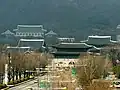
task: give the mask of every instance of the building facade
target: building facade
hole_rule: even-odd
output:
[[[30,47],[32,51],[41,49],[42,50],[46,48],[45,44],[44,39],[20,39],[18,43],[17,47]]]
[[[89,49],[93,48],[97,49],[95,47],[91,45],[87,45],[86,43],[62,43],[58,44],[53,46],[51,46],[57,50],[51,53],[57,58],[78,58],[79,57],[81,53],[86,53]]]
[[[15,32],[15,36],[18,37],[26,37],[24,38],[30,37],[35,38],[33,37],[38,38],[44,38],[44,35],[47,30],[46,31],[43,27],[43,25],[19,25],[18,24],[17,29],[12,30]]]
[[[102,47],[107,46],[111,44],[117,43],[117,41],[115,41],[111,40],[111,36],[88,36],[88,39],[83,41],[81,41],[79,42],[85,43],[89,45],[92,45],[96,47]]]
[[[58,36],[57,33],[56,33],[51,30],[50,32],[49,30],[49,32],[45,34],[45,41],[48,47],[52,45],[54,45],[58,43],[58,38],[57,40]]]

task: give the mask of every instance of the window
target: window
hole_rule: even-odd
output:
[[[21,36],[24,36],[24,33],[21,33]]]
[[[34,36],[34,33],[32,33],[32,36]]]
[[[23,33],[19,32],[19,36],[22,36],[22,34]]]
[[[28,33],[23,33],[23,36],[28,36],[26,34]]]
[[[33,33],[33,36],[35,36],[35,33]]]
[[[26,35],[24,34],[26,33],[22,33],[22,36]]]
[[[37,36],[40,34],[36,33],[36,37]]]
[[[32,33],[30,33],[30,36],[32,36]]]
[[[38,33],[38,36],[41,36],[41,33]]]
[[[16,32],[16,36],[19,36],[21,34],[18,32]]]
[[[31,33],[29,33],[29,36],[31,36]]]
[[[26,33],[25,32],[26,36],[30,36],[28,35],[30,34]]]

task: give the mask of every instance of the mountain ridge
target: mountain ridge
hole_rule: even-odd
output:
[[[50,30],[51,29],[63,36],[74,36],[79,38],[82,37],[89,35],[96,34],[96,33],[97,32],[92,29],[100,29],[97,33],[100,34],[104,34],[100,32],[100,30],[104,30],[107,31],[113,29],[115,29],[118,23],[119,25],[120,21],[120,18],[119,20],[120,12],[119,14],[120,8],[120,1],[116,0],[8,0],[1,0],[0,7],[0,30],[1,28],[0,32],[4,31],[7,29],[13,30],[18,24],[42,24],[44,25],[46,29]],[[110,33],[105,33],[108,34]]]

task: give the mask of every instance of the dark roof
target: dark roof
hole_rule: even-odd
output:
[[[89,51],[100,51],[101,49],[102,48],[97,48],[93,47],[88,50]]]
[[[14,31],[27,32],[47,32],[45,31],[47,30],[43,29],[43,25],[19,25],[18,24],[17,29],[19,29]]]
[[[50,54],[61,55],[80,55],[80,52],[53,52]]]
[[[58,44],[51,47],[58,48],[88,48],[93,46],[89,45],[88,45],[84,43],[62,43]]]
[[[86,43],[90,45],[105,45],[113,43],[113,41],[112,41],[110,36],[94,36],[92,37],[92,36],[87,38],[89,39],[85,41],[80,41]]]

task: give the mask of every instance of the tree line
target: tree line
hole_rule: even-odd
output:
[[[21,80],[25,78],[29,78],[32,74],[32,76],[36,75],[36,72],[29,72],[32,71],[36,71],[36,68],[44,68],[50,61],[51,56],[47,54],[47,55],[39,53],[18,53],[16,52],[14,53],[0,54],[0,72],[4,77],[5,69],[5,64],[8,64],[8,79],[10,83],[12,81],[13,82],[17,80]]]

